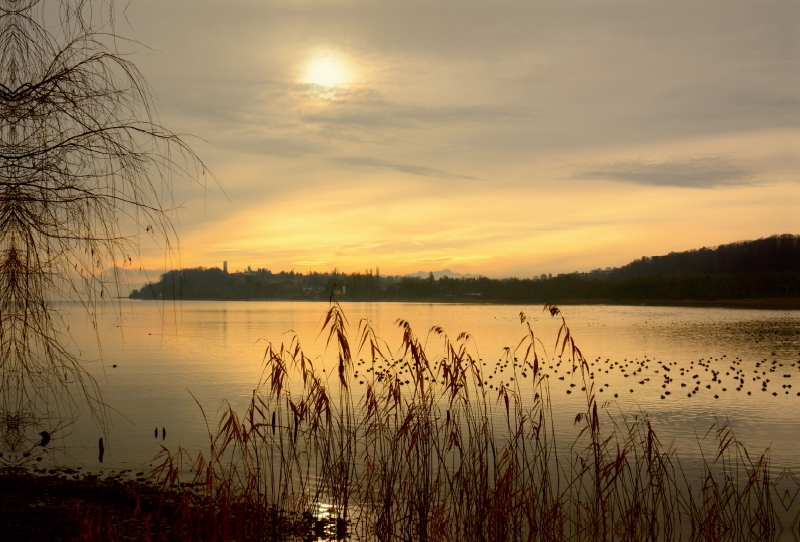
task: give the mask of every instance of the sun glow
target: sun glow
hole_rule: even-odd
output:
[[[317,85],[325,87],[335,87],[342,86],[346,81],[345,73],[340,62],[332,58],[319,58],[312,62],[306,72],[305,78],[305,82],[313,85]]]

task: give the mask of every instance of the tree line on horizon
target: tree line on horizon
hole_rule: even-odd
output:
[[[524,278],[491,279],[486,277],[470,278],[434,277],[432,273],[426,278],[415,276],[383,276],[370,270],[363,273],[298,273],[293,271],[274,273],[267,269],[237,273],[227,273],[218,268],[198,268],[168,271],[158,280],[130,293],[133,299],[178,299],[195,300],[248,299],[303,300],[326,299],[333,292],[339,300],[366,301],[471,301],[537,303],[579,300],[634,301],[726,300],[731,299],[800,298],[800,235],[777,235],[768,238],[639,259],[619,268]]]

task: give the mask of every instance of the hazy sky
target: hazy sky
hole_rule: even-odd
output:
[[[527,276],[621,265],[634,258],[800,230],[800,4],[796,1],[491,1],[396,1],[132,0],[120,32],[143,43],[133,57],[158,96],[161,119],[170,129],[199,137],[192,144],[218,176],[225,191],[178,190],[183,266],[267,267],[273,269],[356,271],[379,266],[383,275],[442,269],[493,276]],[[154,255],[144,265],[155,268],[164,261]]]

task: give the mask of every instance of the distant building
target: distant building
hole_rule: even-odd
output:
[[[227,261],[224,261],[223,264],[223,272],[226,273],[228,272],[227,265]]]

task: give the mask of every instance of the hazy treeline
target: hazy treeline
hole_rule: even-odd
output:
[[[346,274],[337,272],[319,273],[272,272],[266,269],[250,270],[240,273],[226,273],[218,268],[197,268],[165,273],[158,282],[149,284],[131,294],[134,299],[326,299],[333,290],[340,300],[426,300],[449,301],[552,302],[575,300],[606,300],[610,301],[661,300],[670,301],[800,297],[800,236],[782,235],[760,240],[637,260],[621,268],[522,279],[516,278],[494,279],[487,278],[413,277],[382,276],[372,272]]]

